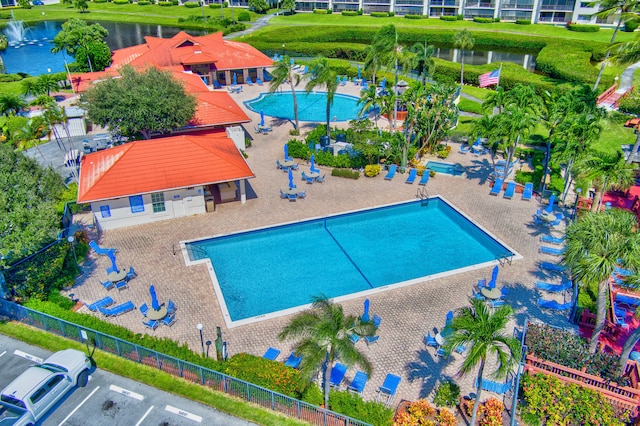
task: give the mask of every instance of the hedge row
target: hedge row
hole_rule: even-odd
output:
[[[408,14],[403,16],[405,17],[403,18],[408,19],[419,20],[423,19],[427,19],[430,17],[427,15],[420,15]]]
[[[572,23],[567,25],[568,30],[576,32],[599,32],[601,28],[597,25],[579,24],[574,24]]]

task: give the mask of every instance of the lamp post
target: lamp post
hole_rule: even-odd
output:
[[[212,343],[212,341],[210,340],[208,340],[205,342],[207,346],[206,354],[206,358],[208,358],[209,350],[210,346]]]
[[[202,329],[203,331],[203,324],[199,323],[196,326],[199,332],[200,336],[202,352],[202,355],[204,358],[205,354],[204,343],[203,334]]]
[[[577,188],[576,191],[576,199],[574,204],[573,217],[574,220],[577,219],[577,206],[579,201],[580,195],[582,191],[582,188]]]
[[[75,240],[74,236],[69,236],[67,239],[67,240],[71,245],[74,257],[74,259],[76,267],[77,267],[78,264],[75,250],[75,246],[74,242]]]

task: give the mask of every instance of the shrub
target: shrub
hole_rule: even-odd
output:
[[[358,11],[358,15],[361,15],[359,16],[363,15],[363,9],[359,9]]]
[[[437,156],[442,159],[446,159],[450,153],[452,148],[448,145],[444,145],[442,144],[438,146],[436,153]]]
[[[200,7],[200,6],[199,2],[188,2],[183,5],[187,8],[195,8]]]
[[[628,94],[619,100],[619,111],[625,113],[635,115],[640,115],[640,92],[636,91]]]
[[[333,175],[331,176],[343,177],[353,179],[358,179],[360,176],[360,172],[358,171],[353,170],[349,169],[333,169],[331,174]]]
[[[113,0],[113,4],[123,5],[124,4],[129,4],[129,1],[127,0]]]
[[[299,397],[300,377],[298,371],[279,362],[269,360],[245,353],[240,353],[230,358],[225,369],[227,374],[237,378],[275,391],[295,398]]]
[[[564,384],[557,378],[538,373],[534,375],[524,375],[522,379],[523,396],[526,402],[523,406],[523,415],[532,416],[543,424],[595,424],[617,426],[621,426],[624,421],[628,421],[628,413],[622,412],[616,413],[614,407],[596,391],[573,384]]]
[[[493,18],[483,17],[474,17],[473,20],[474,22],[479,23],[491,23],[493,22]]]
[[[465,20],[464,19],[464,18],[463,14],[460,14],[456,15],[456,20],[461,21]]]
[[[314,9],[313,12],[315,14],[326,14],[328,13],[327,9]]]
[[[24,78],[23,77],[17,74],[0,74],[0,82],[11,82],[20,81]]]
[[[108,1],[106,0],[93,0],[94,3],[105,3]]]
[[[340,13],[344,16],[358,16],[358,11],[357,11],[344,10]]]
[[[374,165],[366,165],[364,169],[364,172],[365,176],[370,177],[374,177],[381,173],[381,169],[382,169],[380,165],[376,164]]]
[[[324,394],[320,387],[313,383],[307,387],[302,393],[300,399],[310,404],[318,406],[324,404]]]
[[[426,19],[430,18],[427,16],[429,15],[406,14],[408,15],[404,15],[404,18],[407,19]]]
[[[209,6],[209,8],[216,9],[221,9],[221,5],[218,3],[210,3]]]
[[[393,421],[393,410],[378,402],[372,401],[363,401],[359,395],[344,391],[339,391],[331,390],[329,399],[330,403],[330,408],[334,411],[339,413],[362,421],[377,426],[391,426]]]
[[[172,5],[179,5],[180,3],[180,1],[178,0],[171,0]]]
[[[625,22],[623,27],[623,31],[628,32],[633,32],[637,29],[640,24],[636,21],[632,20],[629,20]]]
[[[598,25],[582,24],[578,24],[570,23],[567,27],[569,31],[580,32],[599,32],[600,28]]]
[[[157,2],[159,3],[156,3],[160,6],[166,7],[169,6],[173,6],[173,3],[170,1],[161,1],[163,0]]]
[[[327,9],[327,14],[332,14],[333,10],[331,9]]]
[[[442,14],[439,18],[440,20],[447,21],[456,21],[458,20],[457,16],[443,15]]]
[[[457,426],[457,420],[454,414],[449,411],[450,410],[444,409],[439,409],[436,418],[437,424],[440,426]]]
[[[139,6],[143,6],[151,4],[149,0],[139,0],[138,3]]]
[[[531,23],[531,21],[526,19],[519,19],[515,21],[516,24],[521,25],[530,25]]]
[[[388,12],[377,12],[375,11],[370,13],[370,16],[375,17],[388,17],[390,16]]]
[[[223,31],[223,35],[227,35],[236,32],[242,31],[246,29],[246,25],[242,23],[238,23],[236,24],[227,26]]]
[[[445,380],[436,388],[433,402],[436,406],[440,406],[453,407],[457,404],[460,394],[460,390],[459,386],[455,383],[449,380]]]
[[[250,21],[251,17],[249,12],[245,11],[239,12],[237,20],[240,22],[246,22]]]

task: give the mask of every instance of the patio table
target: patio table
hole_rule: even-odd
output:
[[[292,160],[285,160],[281,162],[281,165],[285,168],[292,167],[294,165],[294,161]]]
[[[288,188],[282,192],[286,193],[288,195],[297,195],[299,191],[298,190],[297,188]]]
[[[153,310],[155,309],[150,308],[147,313],[147,318],[151,320],[160,320],[167,316],[168,312],[166,307],[163,305],[161,306],[160,306],[158,310]]]
[[[483,287],[482,288],[480,293],[488,299],[495,300],[500,298],[501,296],[501,290],[496,287],[497,288],[493,288]]]
[[[319,172],[311,171],[305,175],[310,178],[316,178],[320,176],[320,174]]]
[[[127,274],[127,272],[124,268],[120,270],[108,273],[108,280],[114,283],[117,282],[124,280]]]

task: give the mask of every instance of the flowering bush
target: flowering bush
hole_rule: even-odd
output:
[[[240,379],[275,391],[295,398],[299,398],[300,378],[298,371],[283,364],[245,353],[234,355],[229,361],[226,370],[227,374]]]
[[[394,422],[394,426],[453,426],[457,425],[457,421],[454,415],[446,409],[437,410],[425,400],[422,399],[417,401],[412,402],[407,406],[396,414]]]
[[[488,398],[485,402],[481,402],[478,407],[477,417],[479,426],[501,426],[503,421],[502,414],[504,410],[504,404],[495,398]],[[475,402],[475,399],[468,399],[463,401],[461,407],[467,416],[471,416]]]
[[[572,332],[540,324],[529,324],[527,329],[526,342],[529,352],[539,358],[579,370],[585,369],[586,373],[598,376],[606,380],[613,381],[620,384],[625,384],[629,381],[618,374],[617,367],[619,358],[616,354],[598,352],[594,354],[589,351],[587,342]]]

